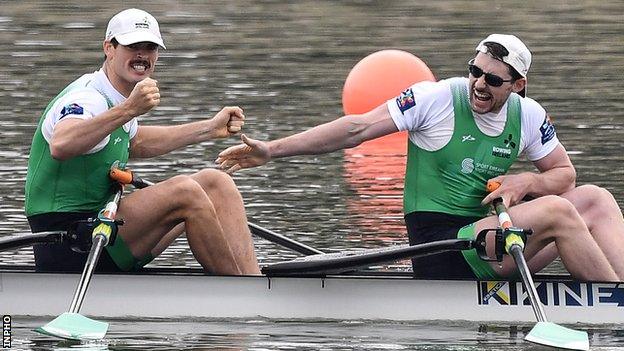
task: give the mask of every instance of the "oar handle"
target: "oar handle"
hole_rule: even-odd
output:
[[[501,183],[496,181],[488,180],[487,184],[486,185],[486,190],[489,194],[490,193],[494,191],[500,187]]]
[[[494,191],[500,187],[501,185],[501,183],[496,181],[489,180],[486,185],[486,189],[488,193],[490,193]],[[535,199],[535,197],[530,195],[525,195],[522,200],[525,201],[530,201]]]
[[[514,227],[510,216],[502,198],[500,197],[494,199],[492,203],[495,209],[501,229],[503,230],[505,246],[505,251],[510,254],[513,245],[518,245],[522,251],[524,250],[526,235],[532,234],[532,229],[520,229]],[[491,192],[499,188],[501,184],[495,181],[488,181],[486,185],[486,191]]]
[[[104,246],[108,245],[110,242],[114,242],[114,236],[116,235],[117,225],[123,223],[123,221],[116,221],[116,215],[118,207],[123,191],[123,185],[119,183],[114,184],[115,192],[111,197],[109,201],[99,213],[97,219],[99,223],[92,231],[92,237],[94,241],[97,235],[104,236]]]
[[[131,171],[127,169],[123,170],[115,167],[110,170],[110,178],[122,184],[130,184],[140,189],[153,185],[154,183],[148,181],[141,178]]]
[[[493,200],[493,205],[498,216],[499,223],[501,228],[504,230],[513,227],[513,224],[505,206],[503,202],[502,198],[497,198]]]

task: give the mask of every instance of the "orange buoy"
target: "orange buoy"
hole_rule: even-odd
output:
[[[347,208],[358,218],[377,218],[375,225],[381,231],[395,232],[405,231],[402,216],[402,195],[407,149],[407,132],[388,135],[374,140],[368,141],[354,148],[345,150],[345,178],[358,195],[348,203]],[[342,95],[343,110],[345,114],[358,114],[367,112],[393,98],[415,83],[428,80],[435,81],[434,75],[423,61],[408,52],[397,50],[382,50],[369,55],[357,63],[350,72],[345,82]],[[380,218],[397,218],[387,223],[379,220]],[[364,226],[371,225],[363,222],[358,224]]]
[[[345,114],[357,114],[367,112],[393,97],[397,96],[404,90],[416,82],[425,81],[435,81],[434,75],[422,60],[410,53],[399,50],[381,50],[367,56],[357,63],[350,72],[346,79],[343,89],[342,98],[343,109]]]

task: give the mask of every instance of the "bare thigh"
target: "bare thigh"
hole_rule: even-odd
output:
[[[177,225],[183,222],[182,209],[186,201],[185,197],[193,197],[196,190],[193,185],[194,183],[196,188],[201,189],[193,180],[185,176],[178,176],[146,188],[137,190],[121,199],[117,217],[123,219],[125,223],[120,228],[119,232],[135,257],[142,257],[153,250],[166,235]],[[168,244],[176,238],[167,236]]]
[[[536,272],[544,268],[558,257],[557,247],[552,236],[548,235],[559,220],[563,225],[565,217],[572,208],[571,204],[565,204],[566,201],[555,196],[545,196],[532,201],[519,204],[508,209],[509,214],[515,227],[533,230],[534,234],[529,236],[525,248],[524,255],[532,272]],[[502,276],[510,276],[516,272],[516,264],[509,255],[505,255],[502,264],[493,263],[492,266],[496,272]],[[497,228],[499,224],[497,216],[489,216],[477,222],[476,227],[477,232],[487,228]],[[494,257],[494,235],[489,235],[487,242],[487,252],[490,257]]]

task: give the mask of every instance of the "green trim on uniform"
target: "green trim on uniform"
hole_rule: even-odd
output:
[[[489,262],[482,260],[478,255],[475,248],[470,250],[465,250],[461,251],[464,258],[478,279],[485,280],[494,280],[502,278],[497,274],[491,266]],[[463,227],[458,231],[457,236],[458,239],[472,239],[476,236],[475,229],[475,223],[473,223]]]
[[[134,271],[139,269],[151,262],[154,258],[151,254],[147,254],[143,257],[139,259],[135,257],[131,252],[129,248],[121,236],[117,235],[117,236],[113,245],[109,245],[105,247],[109,255],[118,268],[124,271]]]

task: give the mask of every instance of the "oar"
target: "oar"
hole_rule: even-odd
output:
[[[543,305],[539,299],[535,285],[523,254],[524,246],[524,242],[521,235],[517,234],[518,229],[514,228],[506,207],[503,202],[502,198],[497,198],[492,201],[499,219],[500,226],[504,233],[505,239],[505,249],[513,258],[516,264],[526,290],[531,305],[538,322],[526,336],[525,340],[539,344],[553,347],[577,350],[589,350],[589,342],[587,333],[583,331],[579,331],[561,326],[547,321]],[[498,188],[499,183],[491,182],[487,186],[488,191],[492,191]]]
[[[420,244],[411,246],[405,245],[373,249],[366,249],[355,251],[350,251],[328,254],[320,254],[308,256],[289,261],[276,263],[263,267],[262,272],[268,276],[275,275],[327,274],[332,273],[338,273],[357,268],[387,262],[439,253],[446,251],[457,251],[468,250],[480,245],[477,240],[465,239],[449,239],[433,242]]]
[[[299,242],[250,222],[249,221],[248,225],[252,234],[274,243],[290,249],[301,254],[306,255],[323,254],[323,252],[319,250]],[[130,184],[137,188],[141,189],[153,185],[153,182],[143,179],[129,170],[122,170],[117,168],[111,169],[111,178],[123,184]]]
[[[72,340],[95,340],[104,338],[108,328],[108,323],[93,320],[79,314],[80,309],[92,276],[100,255],[103,249],[108,243],[115,228],[115,217],[117,210],[118,204],[122,194],[123,186],[115,182],[116,191],[104,208],[98,216],[101,222],[94,229],[92,233],[92,245],[83,271],[71,303],[69,311],[62,314],[42,327],[35,329],[38,332],[49,335]]]
[[[68,235],[66,231],[46,231],[23,236],[15,238],[0,240],[0,252],[8,250],[16,249],[27,246],[31,246],[34,244],[51,244],[60,243],[66,240],[67,235]]]
[[[282,246],[307,256],[309,255],[324,254],[323,252],[317,249],[304,244],[300,242],[294,240],[253,223],[248,222],[248,226],[252,234],[267,240],[271,242]]]

